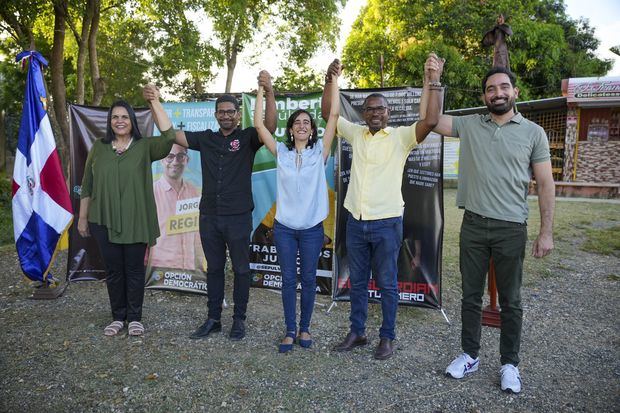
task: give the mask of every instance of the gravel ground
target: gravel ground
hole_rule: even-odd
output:
[[[128,338],[126,331],[114,338],[103,337],[102,329],[110,320],[105,284],[94,282],[72,283],[60,299],[47,302],[28,300],[31,289],[18,279],[19,270],[14,249],[0,249],[0,282],[4,287],[0,294],[0,412],[48,412],[297,411],[527,412],[586,411],[591,412],[620,411],[620,282],[620,258],[585,253],[576,249],[549,259],[546,274],[526,283],[523,289],[525,312],[520,366],[524,388],[520,395],[505,394],[499,390],[498,329],[483,328],[480,371],[461,381],[444,377],[444,368],[460,350],[460,283],[458,274],[444,270],[443,306],[452,324],[447,324],[439,311],[401,307],[399,313],[395,356],[386,361],[376,361],[371,356],[378,339],[380,306],[370,306],[368,329],[371,345],[346,354],[332,353],[331,348],[348,330],[348,303],[340,303],[328,314],[330,297],[319,296],[312,327],[315,344],[309,351],[296,347],[292,354],[278,355],[277,345],[283,331],[280,295],[271,291],[251,290],[247,338],[235,344],[227,339],[233,308],[224,309],[224,333],[199,341],[190,340],[187,335],[206,318],[206,297],[159,291],[146,293],[143,319],[148,333],[142,338]],[[61,256],[57,265],[64,264],[65,257]],[[232,296],[230,284],[226,295]],[[563,248],[572,248],[569,241]]]

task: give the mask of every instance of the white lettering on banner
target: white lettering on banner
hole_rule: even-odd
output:
[[[286,100],[280,100],[276,101],[276,106],[278,111],[290,110],[305,109],[320,109],[321,98],[311,99],[310,100],[304,99],[292,99],[287,96]]]
[[[163,285],[171,287],[183,288],[195,290],[200,290],[207,291],[207,284],[204,282],[195,282],[191,281],[173,280],[165,279]]]
[[[166,271],[164,274],[164,278],[163,285],[165,286],[207,291],[207,286],[206,282],[202,281],[196,282],[192,280],[193,275],[189,273],[182,272]]]
[[[405,301],[409,301],[424,302],[425,298],[425,294],[420,294],[405,292],[400,292],[399,295],[400,300]]]
[[[404,292],[399,292],[399,299],[402,301],[407,301],[424,302],[426,296],[423,294]],[[375,299],[381,299],[381,293],[377,290],[368,290],[368,297]]]
[[[194,198],[190,198],[176,201],[176,206],[175,213],[176,215],[185,214],[198,211],[200,201],[200,197],[196,197]]]
[[[214,117],[215,113],[215,108],[183,108],[183,117],[186,118],[195,118]]]
[[[263,286],[268,287],[275,287],[281,289],[282,285],[281,281],[269,280],[263,280]]]
[[[184,130],[191,131],[207,130],[208,129],[217,130],[219,127],[216,121],[189,121],[185,123]]]
[[[279,265],[269,265],[257,263],[250,263],[250,269],[254,270],[263,271],[275,271],[280,272],[280,268]]]
[[[276,254],[277,252],[275,245],[271,245],[271,246],[256,244],[252,244],[252,252],[257,253],[267,253]]]

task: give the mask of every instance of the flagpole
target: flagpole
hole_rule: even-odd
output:
[[[73,215],[67,185],[59,158],[47,108],[47,100],[48,94],[42,71],[48,62],[38,52],[31,50],[20,53],[15,60],[24,64],[28,59],[28,73],[13,176],[13,218],[16,247],[22,271],[29,280],[42,284],[35,291],[32,298],[41,299],[51,299],[60,296],[66,287],[62,288],[58,287],[50,271],[57,255],[60,236],[71,226]]]

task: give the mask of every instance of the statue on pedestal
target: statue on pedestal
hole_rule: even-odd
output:
[[[486,32],[482,40],[483,46],[494,46],[493,67],[504,67],[510,70],[508,49],[505,38],[513,34],[513,33],[509,25],[505,24],[504,16],[500,14],[497,19],[497,24],[490,30]]]

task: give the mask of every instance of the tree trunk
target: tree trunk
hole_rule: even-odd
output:
[[[101,5],[100,0],[89,0],[93,2],[93,16],[88,39],[90,68],[93,92],[92,105],[99,106],[106,92],[106,88],[105,79],[101,78],[100,75],[96,46],[96,42],[100,18],[100,13]]]
[[[230,59],[227,59],[227,76],[226,80],[225,93],[230,93],[232,81],[233,76],[236,64],[236,52],[233,52],[233,54]]]
[[[76,94],[75,99],[77,104],[84,104],[85,100],[85,66],[88,49],[88,43],[90,28],[94,12],[94,4],[95,0],[88,0],[84,12],[82,20],[81,34],[78,34],[74,27],[72,25],[72,29],[78,45],[77,69],[77,75]]]
[[[5,130],[5,110],[1,109],[0,112],[0,172],[6,173],[6,152],[7,142]]]
[[[69,131],[68,116],[66,106],[66,88],[65,88],[63,67],[64,59],[65,21],[66,2],[62,1],[54,2],[54,32],[52,52],[50,62],[50,66],[52,82],[52,94],[55,118],[60,127],[61,133],[61,138],[58,144],[63,165],[67,162],[68,158],[69,138]]]
[[[227,67],[227,76],[226,80],[225,93],[230,93],[232,81],[233,76],[237,61],[237,56],[241,48],[239,45],[239,36],[238,32],[235,32],[232,44],[227,51],[226,61]]]

